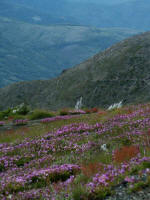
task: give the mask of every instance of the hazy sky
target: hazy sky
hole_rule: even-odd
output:
[[[120,3],[127,2],[136,1],[134,0],[66,0],[68,1],[72,2],[70,1],[75,2],[89,2],[93,3],[94,2],[98,3],[111,4]]]

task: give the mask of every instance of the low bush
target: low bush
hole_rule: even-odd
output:
[[[91,109],[92,114],[93,113],[97,113],[99,109],[95,107]]]
[[[23,157],[15,161],[15,165],[16,163],[17,167],[21,167],[25,165],[23,164],[27,164],[33,159],[29,157]]]
[[[50,112],[42,110],[37,110],[33,111],[33,113],[29,115],[29,119],[32,120],[41,119],[50,117],[54,117],[54,114]]]
[[[81,169],[83,174],[87,177],[91,177],[95,174],[102,170],[102,167],[100,163],[95,162],[91,163],[93,162],[90,163],[83,166],[82,167]]]
[[[86,108],[83,110],[87,113],[85,114],[95,113],[99,112],[99,109],[95,107],[90,109],[88,108]]]
[[[138,147],[133,145],[134,146],[124,146],[120,149],[117,149],[114,153],[114,161],[118,163],[122,163],[123,162],[128,161],[132,158],[138,155],[139,153],[139,149]]]
[[[0,112],[0,120],[12,118],[15,119],[17,119],[18,115],[21,116],[19,115],[23,116],[21,115],[27,115],[29,113],[29,109],[28,106],[23,103],[13,108],[9,108],[6,110]]]
[[[0,164],[0,172],[3,172],[5,169],[4,164]]]
[[[22,104],[19,108],[17,113],[21,115],[25,115],[29,113],[30,109],[29,111],[28,105],[27,107],[25,104]]]
[[[0,112],[0,120],[3,120],[4,118],[4,116],[2,112]]]
[[[91,113],[91,109],[84,109],[86,113],[86,114],[90,114]]]
[[[112,193],[112,191],[108,188],[99,188],[98,190],[89,194],[88,199],[89,200],[104,200],[106,197],[111,195]]]
[[[7,119],[10,120],[8,119],[15,121],[13,120],[25,119],[25,117],[26,116],[17,114],[13,116],[11,116]]]
[[[82,185],[77,185],[73,191],[72,194],[74,200],[81,200],[88,199],[88,192],[86,191],[86,187],[85,189]]]
[[[65,109],[60,110],[59,114],[62,116],[67,115],[69,115],[69,110],[67,108],[63,108]]]
[[[0,112],[0,120],[2,120],[8,118],[9,114],[10,116],[11,110],[12,109],[7,109],[7,110]]]
[[[131,187],[129,191],[132,192],[136,192],[146,188],[147,186],[148,188],[148,184],[146,182],[140,181],[139,182],[134,184],[133,187]]]

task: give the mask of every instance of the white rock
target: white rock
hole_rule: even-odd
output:
[[[106,151],[108,151],[107,146],[108,145],[104,144],[102,145],[101,146],[101,150]]]

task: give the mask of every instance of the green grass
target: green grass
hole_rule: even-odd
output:
[[[147,188],[150,187],[150,176],[146,178],[148,179],[145,181],[140,181],[134,184],[129,190],[130,193],[134,193]]]
[[[33,127],[24,127],[18,128],[15,130],[10,130],[4,131],[3,135],[1,132],[0,137],[0,143],[4,143],[6,142],[10,143],[13,142],[13,143],[17,141],[18,142],[25,139],[26,138],[30,137],[31,138],[35,138],[35,137],[44,135],[44,134],[54,130],[62,127],[63,126],[68,125],[74,123],[83,123],[88,121],[89,124],[94,124],[97,122],[104,121],[106,120],[106,116],[99,116],[99,115],[94,113],[94,114],[87,115],[83,115],[73,118],[67,120],[55,121],[52,122],[47,124],[40,124]],[[51,113],[47,112],[46,115],[51,116]],[[27,118],[30,118],[30,116],[27,116]],[[41,114],[41,111],[40,112]],[[7,124],[7,121],[6,122]]]

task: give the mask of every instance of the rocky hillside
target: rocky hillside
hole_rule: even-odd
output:
[[[146,102],[150,100],[149,83],[150,85],[150,32],[146,32],[123,41],[115,45],[101,53],[98,54],[77,66],[67,70],[61,74],[58,78],[46,81],[35,81],[18,83],[5,87],[0,90],[0,103],[1,109],[19,104],[23,102],[27,103],[35,108],[39,107],[43,108],[58,109],[64,107],[73,107],[81,96],[83,97],[83,102],[84,106],[102,106],[106,107],[111,104],[122,100],[123,104],[128,103]]]

